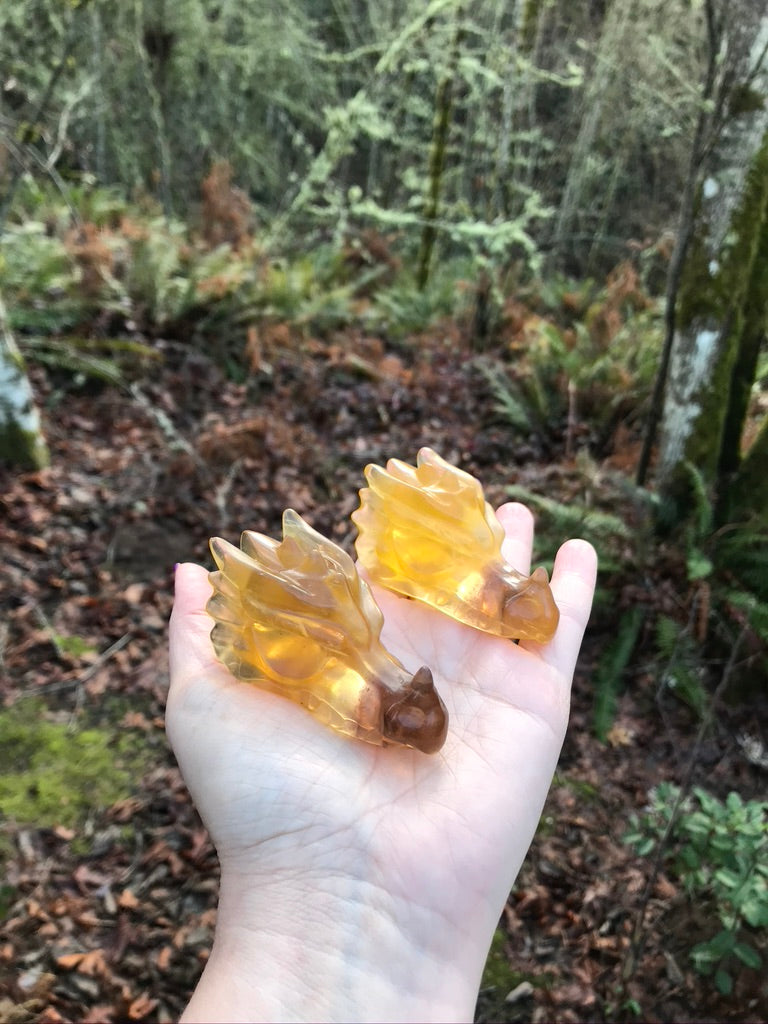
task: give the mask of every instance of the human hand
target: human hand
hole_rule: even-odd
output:
[[[591,605],[596,565],[594,550],[583,541],[569,541],[558,553],[551,583],[562,617],[550,644],[514,643],[473,630],[423,605],[380,590],[373,591],[385,617],[383,644],[411,671],[428,664],[450,715],[447,744],[432,757],[404,748],[379,748],[340,737],[285,699],[237,682],[214,657],[205,603],[210,593],[206,571],[192,564],[178,567],[171,630],[171,686],[168,700],[167,729],[189,789],[217,847],[222,870],[219,916],[212,957],[184,1019],[471,1019],[482,969],[501,910],[535,831],[565,733],[572,674]],[[533,519],[523,506],[509,503],[497,513],[507,533],[504,555],[517,570],[529,572]]]

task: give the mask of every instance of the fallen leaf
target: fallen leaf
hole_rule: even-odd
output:
[[[120,895],[117,902],[119,907],[123,909],[134,909],[139,906],[139,900],[130,889],[124,889]]]
[[[632,730],[620,725],[616,724],[606,733],[606,738],[610,746],[614,748],[631,746],[636,736]]]
[[[74,970],[81,962],[86,955],[83,951],[78,953],[65,954],[56,958],[56,965],[63,970]]]
[[[138,1021],[149,1014],[157,1005],[158,999],[153,999],[143,994],[131,1002],[128,1008],[127,1015],[130,1020]]]
[[[165,972],[169,969],[171,960],[173,953],[173,947],[169,945],[164,945],[159,951],[156,957],[156,965],[160,971]]]

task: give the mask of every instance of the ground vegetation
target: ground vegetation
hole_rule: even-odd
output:
[[[765,254],[767,231],[763,5],[751,0],[623,0],[575,5],[556,0],[282,4],[279,15],[257,3],[27,0],[0,6],[0,373],[28,430],[0,453],[0,1021],[176,1019],[210,951],[217,893],[216,859],[162,735],[173,564],[189,558],[210,565],[206,540],[248,528],[276,536],[286,506],[351,551],[362,467],[429,446],[479,477],[492,504],[522,499],[537,513],[537,559],[548,565],[563,538],[582,534],[598,548],[601,570],[596,605],[576,677],[571,728],[534,846],[500,919],[477,1004],[477,1020],[753,1020],[767,1017],[768,894],[765,783],[768,770],[766,484]],[[668,460],[669,407],[704,336],[721,356],[701,378],[711,402],[674,460]]]

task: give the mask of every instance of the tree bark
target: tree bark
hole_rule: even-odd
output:
[[[447,69],[437,88],[435,99],[435,109],[432,138],[429,157],[428,180],[428,189],[424,209],[424,222],[417,261],[416,283],[419,290],[423,290],[428,282],[433,252],[437,234],[437,217],[439,212],[443,178],[453,102],[454,79],[459,59],[462,36],[461,21],[464,10],[460,5],[456,12],[456,27],[453,45]]]
[[[657,476],[659,489],[682,513],[689,499],[690,466],[696,467],[713,499],[722,470],[734,468],[746,409],[743,374],[748,371],[750,329],[755,330],[753,305],[761,303],[757,290],[765,277],[757,261],[768,204],[768,133],[759,152],[751,158],[751,170],[736,211],[731,209],[731,196],[716,177],[705,180],[698,223],[683,273],[676,309],[676,325],[664,409]],[[709,245],[712,227],[719,221],[728,227],[728,242],[713,250]]]
[[[722,31],[723,46],[728,52],[720,63],[728,70],[728,119],[708,155],[697,198],[695,219],[674,305],[674,332],[663,409],[656,481],[672,519],[682,519],[691,509],[691,470],[694,466],[713,501],[724,454],[725,429],[734,388],[734,369],[738,364],[750,300],[750,288],[763,278],[756,268],[768,203],[768,84],[765,67],[755,70],[755,59],[764,57],[764,41],[768,36],[768,12],[758,12],[743,0],[741,15],[745,20]],[[758,102],[738,110],[733,100],[747,87]],[[732,446],[733,421],[729,421],[728,443]]]
[[[732,376],[730,394],[724,426],[720,455],[719,474],[721,479],[737,471],[741,461],[741,445],[752,389],[756,376],[760,352],[766,337],[766,316],[768,312],[768,200],[764,207],[762,229],[742,311],[741,326]],[[762,167],[755,167],[756,171],[762,174],[766,193],[768,193],[768,145],[764,145]]]

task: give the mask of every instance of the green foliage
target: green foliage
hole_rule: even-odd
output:
[[[738,580],[742,588],[753,595],[753,606],[756,614],[760,614],[760,606],[768,606],[768,531],[760,522],[748,521],[741,524],[735,524],[718,532],[713,545],[713,557],[718,568],[729,573],[732,579]]]
[[[691,635],[690,629],[668,616],[660,614],[656,621],[656,645],[660,660],[660,682],[668,691],[688,705],[700,717],[708,703],[708,697],[704,682],[704,667],[700,646]]]
[[[568,331],[549,319],[532,317],[523,343],[514,341],[516,359],[507,372],[480,362],[478,367],[488,381],[496,401],[496,411],[517,428],[531,427],[544,436],[553,438],[562,436],[570,403],[574,403],[579,420],[589,422],[594,436],[600,437],[619,411],[637,408],[650,394],[660,343],[660,327],[657,310],[626,314],[626,319],[610,337],[601,337],[598,328],[587,326],[588,314]]]
[[[47,333],[67,330],[75,326],[83,315],[84,303],[75,290],[76,267],[61,238],[49,236],[45,223],[38,221],[29,221],[6,232],[0,240],[0,291],[5,295],[8,306],[8,322],[12,331],[25,333],[35,331]]]
[[[540,987],[545,980],[540,976],[531,977],[515,970],[511,965],[506,948],[508,939],[502,927],[498,927],[495,931],[488,954],[480,986],[480,1004],[482,1008],[482,1019],[488,1021],[505,1021],[509,1019],[509,1004],[505,1001],[508,994],[521,984],[525,984],[532,993],[533,987]]]
[[[624,685],[624,675],[636,646],[638,638],[647,614],[647,608],[635,607],[623,613],[617,627],[616,637],[607,647],[601,656],[594,678],[594,687],[595,691],[593,713],[595,735],[601,742],[605,742],[607,734],[614,720],[617,697]]]
[[[68,194],[97,219],[84,220],[49,189],[32,189],[22,194],[27,222],[8,224],[0,251],[0,286],[9,299],[9,319],[28,358],[79,378],[93,377],[113,385],[123,385],[135,366],[158,355],[150,344],[124,334],[139,331],[151,337],[162,333],[216,342],[223,362],[242,357],[246,322],[280,322],[321,333],[356,321],[397,341],[427,328],[438,318],[455,312],[463,294],[455,279],[471,270],[467,260],[441,264],[425,289],[419,291],[410,273],[397,271],[397,260],[387,250],[387,239],[381,239],[381,253],[359,257],[348,239],[316,246],[305,254],[269,258],[247,237],[237,250],[227,243],[210,247],[183,223],[158,216],[156,210],[122,202],[112,191],[99,199],[100,189]],[[101,326],[107,317],[113,336],[105,336]]]
[[[366,315],[370,329],[379,330],[395,341],[404,339],[425,330],[437,320],[455,313],[461,297],[457,292],[457,281],[461,281],[466,264],[453,262],[444,266],[435,268],[424,288],[420,289],[411,275],[404,272],[398,275],[392,283],[377,290],[370,310]]]
[[[624,519],[619,515],[575,501],[567,504],[544,496],[519,485],[510,485],[505,490],[508,497],[529,505],[543,515],[542,532],[547,536],[585,536],[597,547],[599,555],[605,554],[607,559],[625,541],[633,535]]]
[[[63,192],[73,181],[90,180],[156,196],[166,214],[194,211],[200,183],[213,160],[226,153],[239,184],[258,206],[272,244],[279,249],[310,231],[395,222],[413,252],[424,225],[427,168],[440,82],[451,84],[452,113],[444,135],[440,206],[434,225],[442,255],[458,251],[500,267],[517,259],[535,272],[542,238],[562,252],[610,265],[625,239],[669,220],[676,206],[698,100],[694,84],[701,77],[700,19],[689,17],[685,0],[670,0],[662,18],[647,4],[604,16],[551,3],[533,6],[521,32],[516,6],[485,0],[469,5],[452,0],[320,5],[291,0],[274,9],[252,0],[235,5],[189,0],[169,4],[31,0],[0,5],[0,62],[4,70],[0,112],[0,139],[14,168],[56,179]],[[95,210],[86,218],[101,223]]]
[[[493,408],[496,413],[517,430],[526,431],[530,429],[531,423],[531,415],[526,405],[520,396],[516,394],[508,376],[498,363],[478,359],[475,364],[477,368],[488,383],[495,401]]]
[[[50,635],[58,654],[75,658],[81,657],[85,654],[97,653],[97,649],[76,635],[64,635],[51,631]]]
[[[630,830],[623,840],[634,846],[641,855],[647,856],[665,839],[664,859],[670,873],[681,881],[690,899],[712,901],[722,929],[711,937],[693,946],[689,954],[697,971],[712,978],[719,991],[727,996],[732,990],[734,965],[738,962],[754,970],[762,969],[762,958],[755,945],[753,931],[768,929],[768,801],[744,801],[738,793],[731,792],[723,802],[702,788],[694,788],[692,797],[681,799],[679,787],[665,782],[653,791],[648,809],[641,817],[633,817]]]
[[[57,338],[30,336],[20,338],[20,346],[29,360],[45,365],[55,371],[63,371],[71,374],[76,384],[80,385],[87,379],[94,379],[113,386],[126,386],[130,370],[138,364],[159,358],[158,353],[147,345],[128,339],[88,338],[67,335]]]
[[[321,247],[310,255],[274,260],[265,265],[258,282],[246,290],[252,310],[272,320],[286,321],[299,327],[307,327],[322,332],[349,322],[356,291],[375,275],[375,270],[347,282],[339,280],[342,270],[338,255],[334,257],[328,247]]]
[[[507,938],[502,928],[497,928],[493,937],[482,979],[481,988],[493,987],[503,991],[504,996],[517,982],[518,976],[512,969],[505,951]]]

